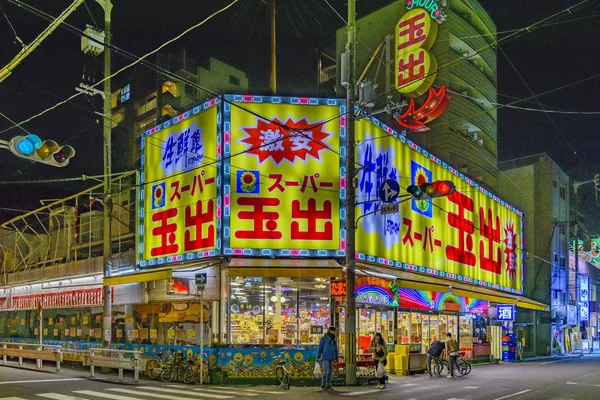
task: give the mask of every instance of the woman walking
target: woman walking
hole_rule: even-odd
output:
[[[376,333],[373,342],[374,353],[373,356],[375,363],[376,371],[381,364],[384,368],[386,366],[387,362],[386,358],[388,354],[387,346],[381,334],[382,333]],[[379,379],[379,384],[378,389],[386,389],[386,378],[385,373]]]

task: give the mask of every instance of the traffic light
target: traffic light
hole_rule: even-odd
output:
[[[9,150],[15,155],[22,158],[28,159],[32,161],[39,162],[57,167],[63,167],[68,165],[69,161],[75,154],[74,148],[68,145],[60,146],[53,140],[46,140],[42,142],[40,138],[34,134],[30,134],[26,136],[16,136],[9,141]]]
[[[449,196],[456,191],[455,185],[452,181],[446,180],[440,180],[430,183],[423,183],[419,185],[412,185],[408,186],[407,191],[415,200],[424,200],[432,198]]]
[[[594,185],[596,190],[599,191],[600,191],[600,173],[599,173],[594,176]]]

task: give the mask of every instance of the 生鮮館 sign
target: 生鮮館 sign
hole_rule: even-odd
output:
[[[523,291],[522,281],[523,257],[522,213],[441,160],[372,118],[362,118],[356,124],[356,159],[359,164],[368,167],[359,170],[356,192],[357,199],[361,204],[357,206],[356,215],[359,220],[356,241],[359,259],[519,294]],[[451,180],[458,189],[451,196],[419,201],[411,199],[400,204],[398,213],[382,215],[379,211],[378,186],[387,179],[397,180],[404,191],[408,186],[441,180]]]
[[[141,222],[140,233],[140,266],[152,265],[212,256],[216,254],[219,243],[217,233],[220,214],[219,188],[217,183],[220,167],[220,151],[217,120],[220,112],[218,99],[212,99],[204,104],[184,113],[173,119],[145,132],[142,138],[142,184],[143,206],[140,211]]]

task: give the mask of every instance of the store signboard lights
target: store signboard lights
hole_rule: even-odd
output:
[[[436,19],[437,22],[440,23],[444,22],[446,18],[445,14],[443,10],[436,0],[407,0],[406,5],[406,10],[411,10],[415,8],[422,8],[429,12],[431,18]],[[444,0],[443,3],[447,3]]]
[[[523,256],[522,213],[438,158],[375,119],[366,117],[356,123],[356,161],[362,165],[372,165],[372,168],[363,168],[358,172],[356,195],[361,201],[356,210],[358,225],[356,235],[358,260],[389,266],[395,266],[407,270],[518,294],[523,291]],[[438,181],[452,181],[457,190],[451,196],[402,202],[397,213],[380,215],[377,189],[386,179],[396,179],[400,181],[403,193],[411,184],[417,186]]]
[[[581,275],[579,279],[580,286],[579,293],[580,291],[579,297],[579,301],[580,321],[589,321],[589,302],[590,298],[589,293],[589,276],[585,275]]]
[[[509,304],[498,304],[497,307],[497,319],[500,321],[514,321],[516,313],[515,305]]]
[[[356,302],[360,304],[381,305],[397,307],[399,303],[399,290],[395,281],[373,276],[356,276],[355,296]],[[331,297],[345,297],[346,293],[346,281],[333,281],[331,284]]]

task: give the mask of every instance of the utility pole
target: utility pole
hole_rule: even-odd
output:
[[[356,385],[356,315],[355,292],[356,275],[355,244],[355,188],[354,184],[356,172],[355,163],[355,115],[354,111],[355,95],[355,14],[356,0],[348,0],[348,31],[347,36],[348,68],[346,111],[346,179],[347,183],[346,192],[346,297],[345,324],[345,349],[346,385]]]
[[[104,28],[105,32],[104,47],[104,89],[103,116],[104,168],[104,196],[103,253],[103,275],[105,279],[111,276],[112,270],[112,238],[111,231],[112,207],[111,184],[111,128],[112,130],[111,89],[111,15],[112,5],[111,0],[95,0],[103,7],[105,24]],[[104,285],[103,288],[103,347],[109,347],[111,342],[112,322],[112,287]]]
[[[276,64],[277,60],[276,53],[276,0],[271,0],[270,9],[271,7],[271,64],[270,83],[270,87],[273,95],[277,94],[276,93]]]

